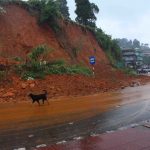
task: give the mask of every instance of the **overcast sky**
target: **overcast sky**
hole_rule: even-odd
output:
[[[93,2],[98,5],[98,6],[100,10],[99,14],[97,16],[97,26],[103,29],[106,33],[110,35],[114,38],[125,38],[132,39],[136,38],[141,42],[150,44],[150,0],[90,0],[90,2]],[[75,6],[74,0],[66,0],[68,1],[68,5],[71,17],[73,20],[75,17],[75,12],[74,14]]]

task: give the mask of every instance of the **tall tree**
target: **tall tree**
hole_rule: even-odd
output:
[[[136,39],[134,39],[133,42],[133,48],[140,48],[140,42]]]
[[[65,0],[57,0],[57,4],[58,2],[59,9],[61,13],[65,18],[70,19],[69,9],[67,5],[67,1]]]
[[[76,8],[75,13],[77,14],[76,21],[81,24],[85,25],[94,26],[95,28],[95,22],[97,19],[95,15],[95,13],[98,13],[99,11],[99,9],[97,5],[93,3],[90,3],[89,0],[75,0],[76,6]]]

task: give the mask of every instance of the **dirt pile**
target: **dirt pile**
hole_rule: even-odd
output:
[[[54,75],[48,76],[43,80],[31,80],[25,81],[14,75],[9,82],[6,82],[0,85],[0,102],[11,102],[24,101],[28,100],[28,95],[31,91],[32,92],[36,94],[41,93],[45,88],[48,92],[49,98],[55,98],[61,96],[71,96],[88,95],[101,92],[106,92],[124,88],[128,86],[135,87],[133,86],[138,86],[149,81],[149,77],[144,77],[142,76],[134,78],[132,77],[127,77],[123,75],[119,74],[115,75],[121,77],[118,79],[101,79],[82,76],[78,76],[58,75]]]

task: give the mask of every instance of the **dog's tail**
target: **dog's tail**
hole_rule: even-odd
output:
[[[47,96],[48,92],[45,90],[43,90]]]

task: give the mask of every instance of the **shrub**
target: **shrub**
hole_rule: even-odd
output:
[[[103,49],[108,57],[112,65],[114,65],[121,61],[122,61],[121,54],[121,50],[118,44],[117,40],[110,38],[112,37],[106,34],[99,28],[93,28],[89,26],[85,27],[92,32],[96,38],[96,39],[99,44]]]
[[[121,69],[124,73],[130,76],[136,76],[137,74],[138,73],[134,70],[130,68],[123,68],[125,69]]]
[[[92,73],[90,69],[82,66],[76,65],[71,66],[66,64],[63,60],[56,60],[58,61],[53,61],[49,62],[46,64],[41,64],[40,62],[36,61],[36,62],[34,61],[29,63],[18,65],[16,67],[16,72],[24,79],[28,79],[29,77],[34,78],[43,78],[47,75],[52,74],[66,74],[71,75],[76,74],[80,74],[88,76],[92,75]]]
[[[77,74],[90,75],[92,74],[90,70],[89,69],[82,66],[76,65],[70,66],[66,64],[64,60],[55,60],[44,63],[43,63],[38,59],[42,56],[40,55],[44,55],[45,52],[46,56],[49,49],[47,46],[43,45],[40,45],[38,46],[32,50],[32,51],[28,56],[30,59],[30,61],[20,64],[16,65],[15,67],[15,71],[24,79],[28,79],[29,77],[34,78],[43,78],[47,75],[52,74]],[[16,58],[17,60],[20,58]]]
[[[38,11],[39,15],[39,23],[41,24],[48,23],[55,32],[56,32],[61,29],[60,28],[60,27],[57,21],[58,18],[61,17],[57,2],[54,0],[29,0],[28,3],[32,10],[33,8],[34,10]]]
[[[54,49],[50,48],[49,48],[45,45],[40,45],[38,46],[32,50],[32,52],[28,54],[28,56],[33,62],[33,60],[36,61],[38,60],[40,56],[45,54],[48,55],[46,54]]]
[[[58,59],[60,60],[56,60],[50,61],[48,62],[47,65],[48,66],[56,65],[63,66],[66,64],[64,60],[62,59]]]
[[[72,53],[75,58],[77,58],[78,54],[80,50],[79,48],[75,47],[72,48]]]
[[[5,9],[4,8],[0,6],[0,14],[2,14],[6,13]]]
[[[0,82],[4,80],[6,80],[7,76],[7,71],[0,71]]]
[[[92,71],[88,68],[78,65],[75,65],[67,67],[67,73],[70,74],[80,74],[88,76],[92,75]]]
[[[24,60],[20,57],[14,57],[13,59],[16,61],[21,62]]]

